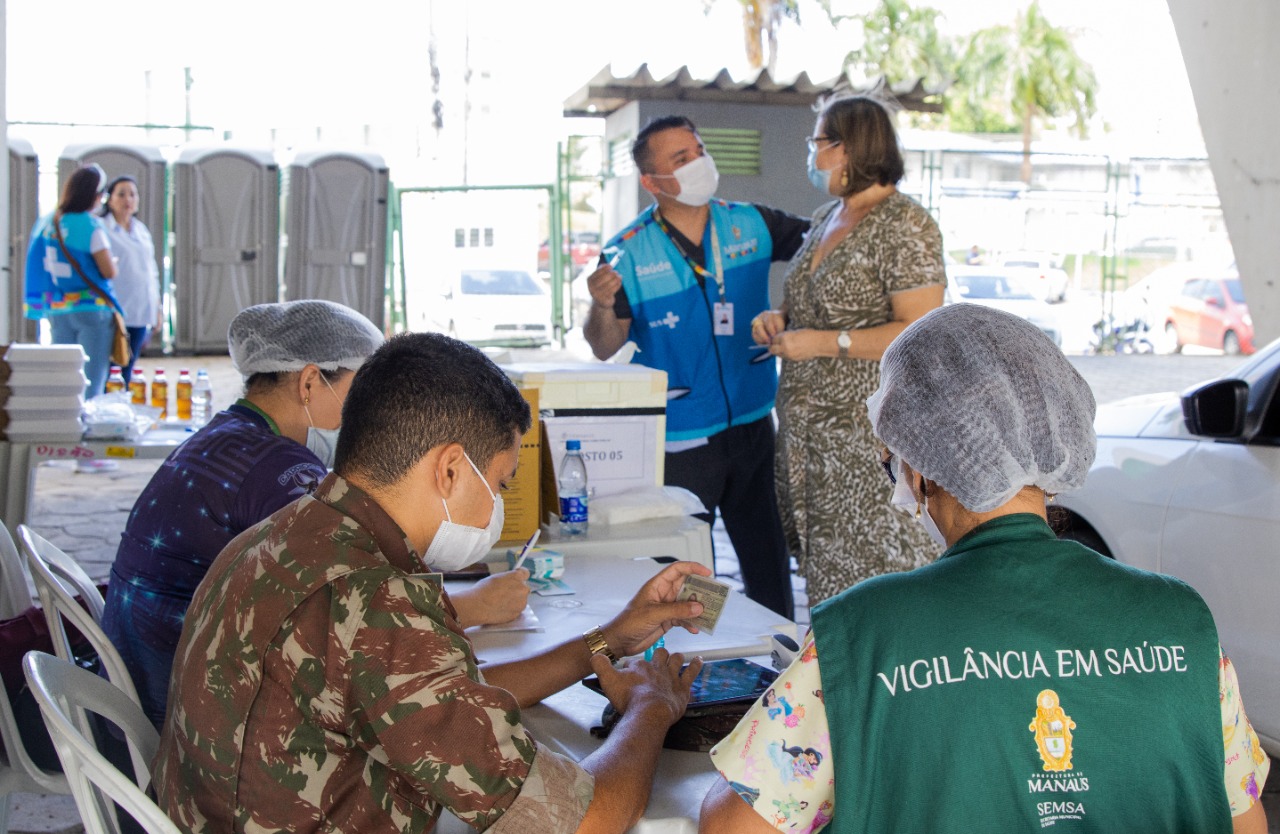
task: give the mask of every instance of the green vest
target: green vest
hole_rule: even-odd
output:
[[[1232,825],[1225,787],[1218,681],[1219,646],[1213,618],[1201,598],[1182,581],[1121,565],[1073,542],[1060,542],[1041,518],[1020,514],[990,521],[964,537],[927,568],[867,580],[814,608],[812,617],[831,736],[836,798],[832,832],[935,832],[1030,831],[1048,827],[1064,832],[1230,832]]]

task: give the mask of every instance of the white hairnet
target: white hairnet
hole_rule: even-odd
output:
[[[880,387],[867,401],[872,427],[881,441],[923,476],[937,483],[972,512],[987,512],[1007,502],[1023,487],[1031,484],[1053,493],[1081,486],[1097,452],[1094,430],[1095,402],[1090,388],[1052,341],[1035,326],[1011,314],[972,304],[956,304],[934,310],[907,327],[887,348],[882,362]]]
[[[382,332],[363,315],[341,304],[319,300],[301,300],[292,302],[261,304],[246,308],[234,317],[228,329],[228,345],[233,365],[247,379],[254,374],[299,371],[311,363],[324,370],[357,369],[385,341]]]

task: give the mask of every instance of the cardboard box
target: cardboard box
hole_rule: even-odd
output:
[[[516,473],[503,494],[504,504],[504,522],[500,544],[523,544],[539,526],[541,517],[541,453],[542,445],[539,412],[539,392],[535,389],[521,389],[521,393],[529,404],[533,417],[532,427],[521,439]]]
[[[523,363],[504,366],[504,371],[522,388],[538,388],[541,416],[546,428],[544,457],[550,462],[551,472],[544,473],[554,490],[567,439],[580,439],[587,466],[591,495],[611,495],[641,486],[661,485],[664,476],[665,438],[666,373],[637,365],[615,365],[603,363]],[[558,513],[558,504],[543,505],[545,512]]]

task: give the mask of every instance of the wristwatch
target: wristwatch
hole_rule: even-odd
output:
[[[848,351],[851,345],[851,338],[848,330],[841,330],[837,337],[837,343],[839,350],[839,358],[848,358]]]
[[[617,663],[619,659],[615,653],[611,650],[603,634],[601,626],[598,626],[583,633],[583,637],[592,656],[602,654],[608,658],[611,663]]]

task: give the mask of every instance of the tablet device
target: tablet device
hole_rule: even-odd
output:
[[[763,694],[778,676],[778,672],[741,658],[706,662],[692,686],[689,707],[745,702],[753,702]],[[582,680],[582,684],[603,695],[598,678],[594,676]]]

